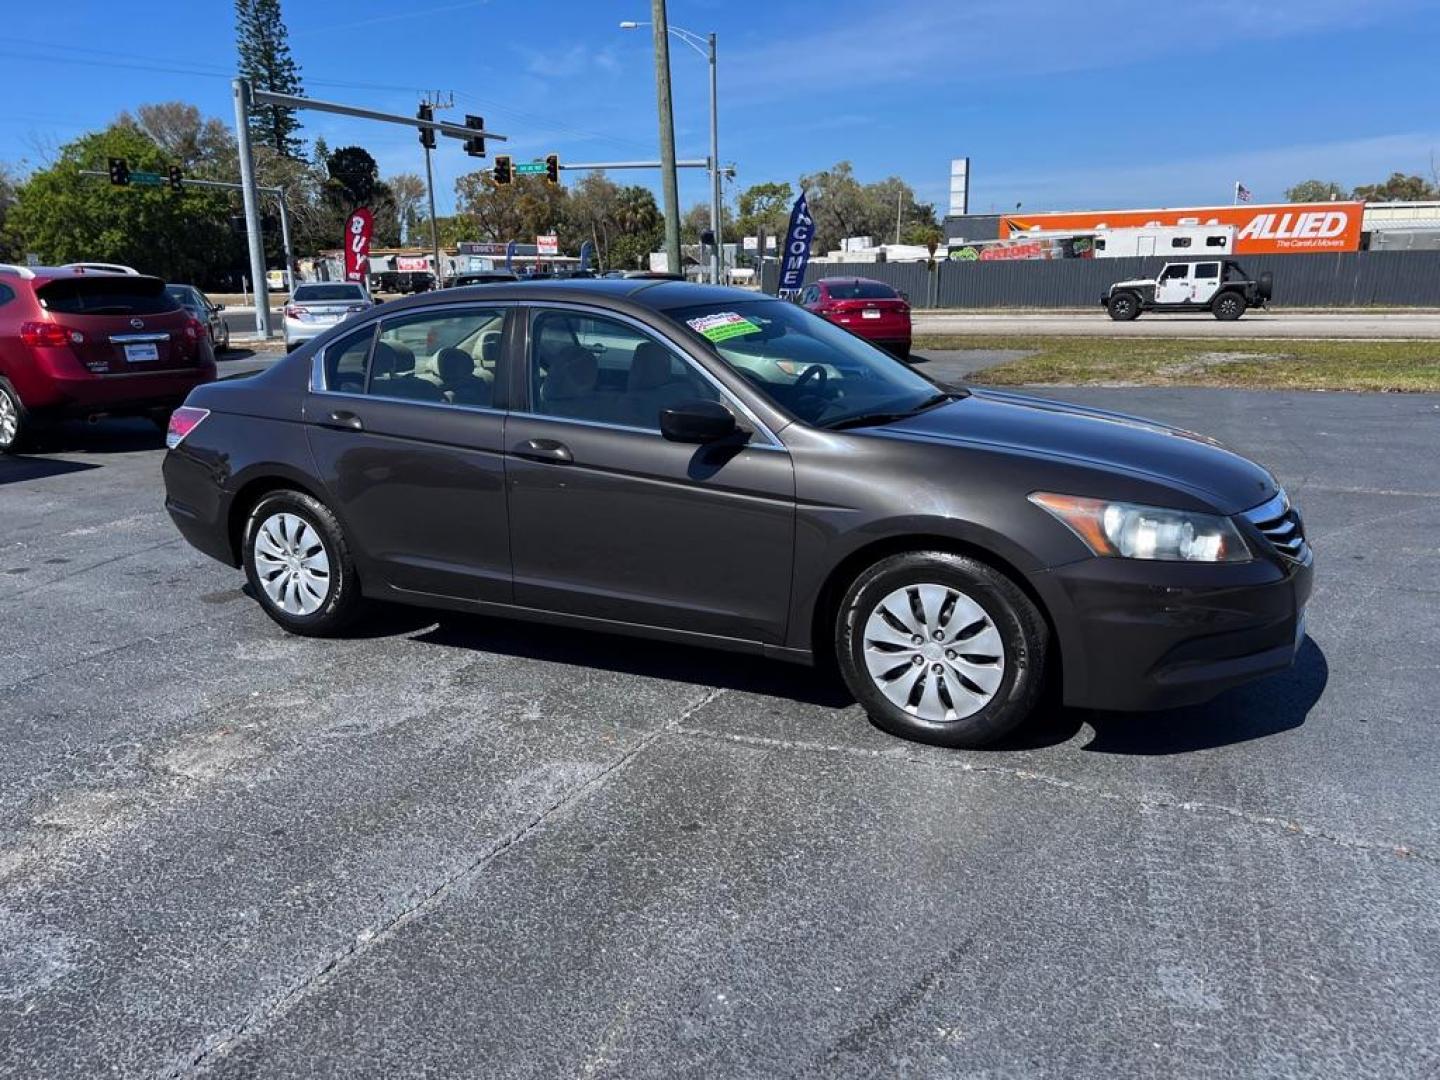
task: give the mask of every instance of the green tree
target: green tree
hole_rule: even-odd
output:
[[[401,243],[412,244],[419,242],[422,233],[421,225],[426,219],[427,190],[425,182],[417,173],[400,173],[390,178],[386,183],[394,199],[401,236]]]
[[[478,171],[457,177],[455,186],[458,213],[472,218],[480,239],[497,242],[515,241],[533,243],[534,237],[562,227],[565,221],[566,188],[550,184],[541,176],[516,176],[510,185],[496,186],[488,172]]]
[[[1311,179],[1296,184],[1285,191],[1285,199],[1290,202],[1316,202],[1345,197],[1346,189],[1336,182]]]
[[[20,250],[32,253],[47,263],[93,260],[121,262],[171,280],[204,283],[243,261],[243,249],[228,228],[229,200],[224,193],[199,188],[174,192],[165,187],[114,187],[102,179],[79,175],[81,170],[106,169],[108,157],[125,157],[133,171],[163,171],[168,163],[167,155],[151,138],[129,123],[116,123],[101,132],[88,134],[62,147],[54,166],[33,173],[18,189],[7,225]]]
[[[762,229],[768,236],[777,236],[783,233],[788,224],[788,218],[796,195],[788,182],[766,182],[750,186],[738,196],[738,215],[736,226],[741,236],[757,236]]]
[[[0,162],[0,261],[13,261],[19,250],[13,250],[7,227],[7,221],[10,209],[15,201],[17,183],[8,165]]]
[[[251,82],[254,88],[282,94],[301,95],[303,91],[299,68],[291,54],[279,0],[235,0],[237,45],[240,74]],[[295,110],[276,107],[263,107],[251,111],[250,122],[252,138],[286,157],[299,157],[303,152],[303,143],[298,135],[301,125]]]
[[[660,247],[663,241],[663,216],[650,189],[637,185],[626,185],[618,190],[615,202],[615,229],[602,264],[605,268],[638,269],[648,268],[648,255]]]
[[[1372,202],[1397,201],[1424,201],[1440,198],[1440,187],[1420,176],[1394,172],[1387,180],[1381,183],[1356,187],[1352,193],[1352,198]]]
[[[801,182],[816,228],[813,250],[821,252],[837,248],[843,238],[869,236],[876,245],[894,240],[898,213],[903,242],[905,235],[927,235],[929,228],[938,226],[934,206],[917,200],[911,187],[897,176],[866,185],[857,181],[850,162],[840,162],[831,169],[802,177]]]
[[[196,106],[178,101],[142,105],[137,108],[135,117],[123,111],[115,122],[122,124],[130,124],[149,137],[161,150],[172,164],[179,164],[190,174],[206,174],[203,178],[233,178],[208,175],[228,169],[239,171],[234,167],[237,160],[233,134],[228,126],[214,118],[204,118]]]

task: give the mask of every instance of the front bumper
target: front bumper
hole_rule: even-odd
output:
[[[1205,702],[1224,690],[1289,668],[1304,638],[1304,610],[1312,589],[1313,556],[1306,547],[1302,561],[1264,557],[1245,564],[1213,565],[1103,558],[1087,559],[1039,574],[1032,579],[1052,617],[1061,647],[1064,703],[1083,708],[1126,711],[1161,709]]]

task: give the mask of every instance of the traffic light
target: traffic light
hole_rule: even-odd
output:
[[[419,138],[422,145],[428,149],[433,149],[436,145],[436,138],[434,128],[422,127],[419,130]],[[433,121],[433,107],[428,103],[423,103],[418,107],[417,118],[426,121]]]
[[[130,173],[126,159],[118,157],[109,157],[108,162],[110,184],[117,186],[128,186],[130,182]]]
[[[170,188],[174,191],[181,191],[183,188],[183,170],[181,166],[177,165],[172,165],[168,167],[168,180]]]
[[[492,175],[494,182],[497,186],[507,186],[513,183],[512,168],[512,159],[510,155],[497,155],[494,161]]]
[[[559,177],[560,167],[558,154],[548,154],[545,159],[545,173],[547,181],[551,184],[559,184]]]
[[[474,157],[484,157],[486,153],[483,134],[466,139],[464,143],[464,148],[467,155]],[[465,126],[469,129],[484,132],[484,122],[482,117],[467,114],[465,118]]]

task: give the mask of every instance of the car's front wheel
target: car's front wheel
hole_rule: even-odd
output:
[[[1111,296],[1106,305],[1109,316],[1116,321],[1132,321],[1140,315],[1140,305],[1138,297],[1132,292],[1118,292]]]
[[[836,629],[836,655],[846,684],[877,726],[900,737],[944,746],[977,747],[995,741],[1025,721],[1034,710],[1043,690],[1048,633],[1045,621],[1027,595],[1006,576],[985,563],[967,556],[933,551],[900,554],[878,562],[859,575],[841,602]]]
[[[339,632],[355,618],[362,604],[358,578],[340,523],[323,503],[307,494],[291,490],[279,490],[264,495],[249,513],[244,530],[243,564],[252,591],[270,617],[289,632],[310,636],[327,636]]]

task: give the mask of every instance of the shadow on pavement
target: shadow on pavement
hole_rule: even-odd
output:
[[[66,421],[34,431],[30,448],[34,454],[66,453],[98,454],[126,453],[164,448],[164,434],[153,422],[143,418],[116,418],[87,423],[82,420]],[[57,461],[48,463],[55,466],[54,472],[59,473],[82,467],[77,464]]]
[[[0,456],[0,485],[14,483],[100,468],[99,464],[16,455]]]

